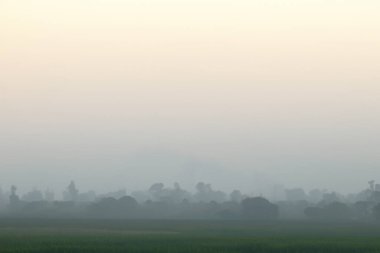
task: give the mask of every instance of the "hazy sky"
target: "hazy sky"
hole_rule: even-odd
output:
[[[23,191],[33,187],[62,189],[73,178],[82,189],[114,190],[119,188],[140,189],[159,181],[170,183],[177,181],[189,188],[201,180],[227,190],[238,188],[248,192],[267,192],[273,184],[283,184],[289,187],[324,188],[346,191],[355,191],[366,187],[367,180],[380,178],[380,1],[374,0],[116,0],[0,0],[0,185],[18,184]]]

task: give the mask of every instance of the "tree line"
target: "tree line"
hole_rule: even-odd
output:
[[[354,220],[375,221],[380,219],[380,186],[370,180],[368,188],[355,194],[345,195],[316,189],[307,193],[301,188],[282,190],[284,199],[270,200],[262,196],[250,196],[235,190],[228,194],[219,190],[214,190],[211,185],[201,182],[196,185],[194,194],[184,189],[176,182],[172,187],[167,187],[162,183],[153,184],[147,191],[136,191],[129,194],[123,190],[98,195],[94,191],[80,192],[73,180],[68,185],[63,193],[63,199],[57,200],[53,191],[44,192],[35,189],[20,196],[15,185],[7,192],[0,191],[0,216],[5,217],[70,218],[145,219],[244,219],[265,220],[288,219],[333,220],[347,221]]]

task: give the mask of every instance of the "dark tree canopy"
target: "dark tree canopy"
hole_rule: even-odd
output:
[[[276,219],[278,216],[278,207],[275,205],[271,203],[266,199],[261,197],[256,197],[254,198],[247,198],[243,200],[241,204],[242,208],[243,215],[245,218],[254,219]]]

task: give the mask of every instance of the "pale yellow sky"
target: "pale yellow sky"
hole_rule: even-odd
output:
[[[1,2],[1,23],[2,37],[0,50],[2,57],[1,66],[15,83],[14,75],[22,71],[27,79],[45,80],[49,78],[93,79],[97,80],[134,81],[162,82],[183,80],[185,76],[200,81],[213,79],[229,81],[254,82],[273,79],[293,82],[297,80],[341,80],[347,82],[377,79],[380,38],[380,18],[378,14],[380,4],[374,1],[273,1],[215,1],[211,0],[199,1],[190,0],[168,1],[153,0],[147,1],[98,1],[18,0],[6,1]],[[25,85],[24,79],[19,77],[19,83]]]
[[[354,175],[340,188],[359,187],[371,177],[380,179],[380,174],[373,169],[379,166],[380,124],[380,2],[372,0],[265,0],[133,0],[66,0],[0,0],[0,136],[3,140],[1,147],[0,170],[6,171],[8,181],[15,181],[22,171],[31,170],[41,174],[49,168],[55,170],[64,180],[74,177],[85,177],[89,171],[98,171],[100,176],[103,167],[110,163],[120,175],[137,171],[133,168],[121,169],[111,161],[121,160],[125,152],[139,152],[146,149],[164,150],[218,163],[226,174],[238,171],[234,183],[224,179],[212,179],[209,172],[199,172],[192,180],[214,180],[222,186],[233,187],[242,183],[249,174],[262,173],[274,181],[291,185],[311,184],[332,187],[339,176],[348,170]],[[180,179],[183,167],[166,171],[163,167],[147,178],[136,176],[136,186],[156,180],[168,180],[161,175],[169,173]],[[316,177],[320,169],[328,172],[332,167],[338,176]]]

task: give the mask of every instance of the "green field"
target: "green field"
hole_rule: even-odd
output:
[[[155,220],[127,221],[105,220],[11,220],[0,220],[0,252],[104,252],[196,252],[200,253],[225,252],[352,252],[380,252],[380,226],[360,223],[332,223],[290,222],[216,221],[163,221]]]

